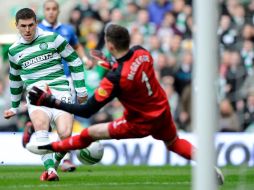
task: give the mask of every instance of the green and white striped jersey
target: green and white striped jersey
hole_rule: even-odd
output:
[[[68,64],[73,82],[76,93],[77,91],[77,96],[84,96],[86,92],[84,76],[84,69],[83,64],[77,54],[64,38],[57,34],[51,32],[47,32],[37,28],[35,39],[30,43],[28,43],[21,37],[10,47],[8,52],[10,64],[10,76],[9,74],[12,108],[16,108],[19,106],[23,90],[25,87],[27,91],[33,87],[31,86],[36,86],[44,89],[46,83],[50,88],[61,91],[69,91],[70,89],[68,80],[64,74],[63,65],[61,62],[61,58],[65,59]]]

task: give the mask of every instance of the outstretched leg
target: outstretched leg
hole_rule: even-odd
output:
[[[168,150],[171,151],[172,151],[189,160],[193,159],[192,158],[192,152],[194,149],[193,145],[191,143],[184,139],[180,139],[179,137],[176,137],[173,142],[168,142],[164,141],[166,145]]]
[[[65,139],[61,141],[53,142],[51,145],[53,151],[58,152],[66,152],[70,150],[74,150],[84,148],[88,146],[94,141],[92,137],[90,136],[88,132],[88,128],[86,128],[78,135],[73,136]]]
[[[181,138],[177,137],[171,142],[164,141],[166,145],[168,150],[171,151],[172,151],[185,158],[189,160],[194,160],[192,154],[192,153],[195,149],[193,145],[191,143],[184,139],[179,139]],[[219,168],[215,167],[215,171],[218,185],[223,185],[224,181],[224,177],[223,174]]]

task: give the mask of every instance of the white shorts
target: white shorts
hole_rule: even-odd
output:
[[[27,101],[27,104],[29,116],[30,116],[31,113],[36,110],[40,110],[46,113],[48,116],[50,120],[50,124],[54,129],[55,125],[55,123],[56,119],[62,114],[67,112],[58,109],[45,107],[46,106],[39,106],[31,105],[28,99],[28,97],[26,97]],[[73,103],[72,97],[70,92],[68,91],[57,91],[53,89],[50,89],[53,95],[58,99],[66,103]]]

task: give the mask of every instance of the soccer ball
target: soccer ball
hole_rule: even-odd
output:
[[[83,149],[77,150],[76,153],[78,160],[82,163],[88,165],[92,165],[98,163],[102,159],[104,152],[104,148],[102,144],[98,141],[96,141],[92,143],[87,147]]]

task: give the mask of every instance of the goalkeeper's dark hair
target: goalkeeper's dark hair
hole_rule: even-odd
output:
[[[123,50],[127,50],[129,48],[130,44],[130,36],[128,30],[126,28],[116,24],[111,24],[111,23],[107,25],[105,29],[105,35],[106,39],[114,45],[116,49],[120,51]]]
[[[23,19],[24,20],[33,18],[36,22],[37,18],[36,20],[36,15],[35,13],[32,9],[28,8],[23,8],[19,10],[16,14],[16,23],[18,23],[20,19]]]

